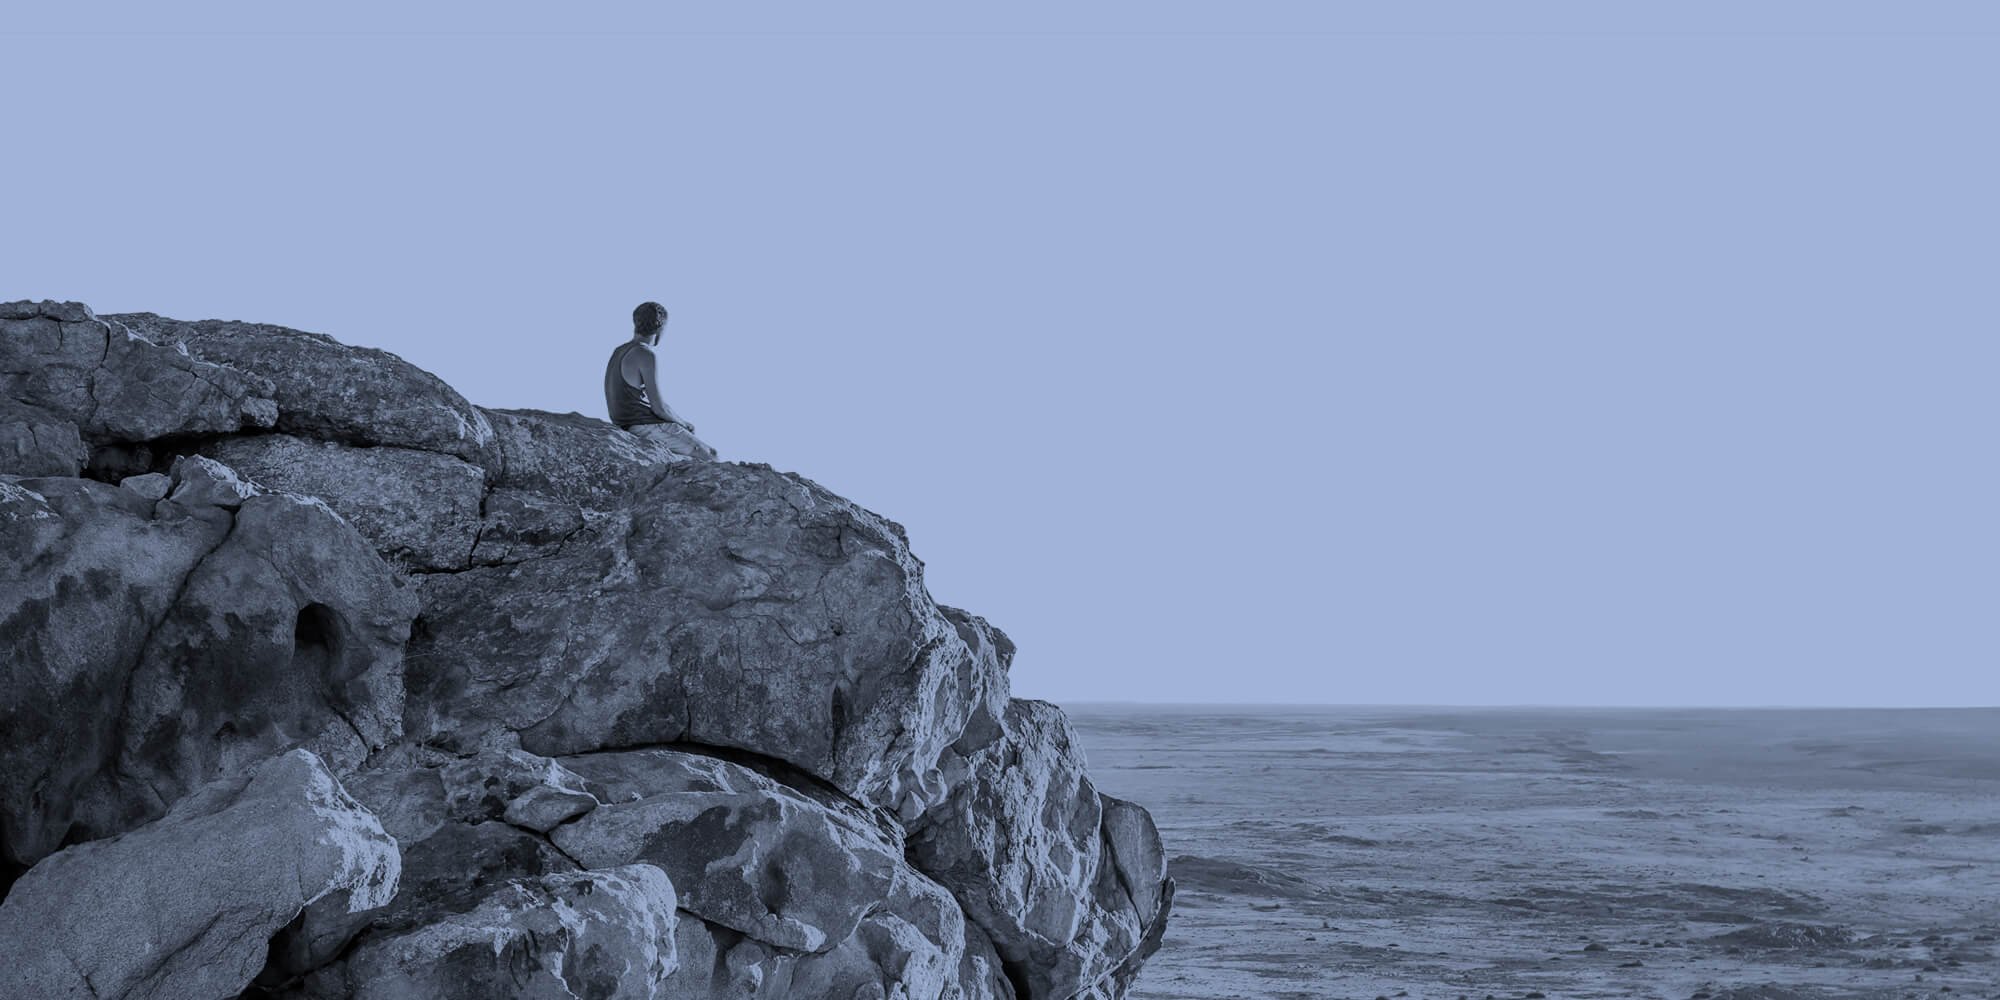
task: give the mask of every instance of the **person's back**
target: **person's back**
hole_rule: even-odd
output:
[[[608,418],[619,428],[662,445],[675,457],[713,459],[716,451],[693,435],[695,430],[666,405],[661,395],[653,349],[667,321],[667,311],[657,303],[645,302],[634,310],[634,337],[614,349],[607,364],[605,384]]]
[[[610,422],[622,429],[629,429],[636,425],[667,422],[653,410],[649,393],[656,393],[656,387],[644,384],[642,375],[635,384],[633,369],[637,368],[629,356],[633,351],[645,351],[645,347],[636,341],[627,341],[614,349],[609,360],[605,376],[605,391]]]

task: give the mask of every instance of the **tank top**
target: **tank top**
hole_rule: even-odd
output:
[[[613,350],[605,374],[605,390],[609,419],[613,424],[623,428],[639,424],[665,423],[652,409],[649,403],[647,393],[657,389],[653,386],[635,387],[626,382],[622,373],[622,367],[627,355],[633,351],[646,349],[635,341],[627,341]]]

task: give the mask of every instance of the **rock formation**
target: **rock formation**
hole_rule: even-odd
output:
[[[80,303],[0,303],[0,671],[0,937],[10,945],[0,996],[330,998],[616,997],[1118,1000],[1161,940],[1173,897],[1157,833],[1143,807],[1098,793],[1060,709],[1008,696],[1012,643],[981,617],[933,602],[902,527],[801,477],[752,463],[689,461],[583,415],[483,409],[394,355],[265,324],[96,315]]]

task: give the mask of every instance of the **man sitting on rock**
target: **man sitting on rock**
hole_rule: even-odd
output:
[[[612,351],[606,372],[605,387],[610,422],[623,429],[664,446],[678,458],[714,459],[717,452],[694,436],[694,427],[680,419],[661,397],[654,352],[669,314],[659,303],[648,301],[634,309],[634,337]]]

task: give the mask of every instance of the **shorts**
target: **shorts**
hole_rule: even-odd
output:
[[[684,425],[671,423],[634,424],[625,430],[634,435],[663,446],[678,459],[714,460],[716,451],[691,433]]]

